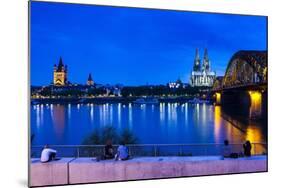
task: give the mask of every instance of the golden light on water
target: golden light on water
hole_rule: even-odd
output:
[[[216,98],[216,104],[220,104],[221,102],[221,93],[216,92],[215,94]]]
[[[215,124],[214,128],[214,132],[215,138],[218,143],[220,135],[221,123],[221,107],[219,106],[214,106],[214,126]]]
[[[262,142],[262,134],[261,129],[259,129],[253,126],[249,126],[246,130],[246,140],[249,140],[251,142]]]
[[[249,91],[248,94],[249,92],[251,102],[250,111],[250,115],[251,119],[253,117],[260,116],[262,111],[262,96],[261,92],[257,91]]]

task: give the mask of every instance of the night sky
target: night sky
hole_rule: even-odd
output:
[[[71,4],[31,2],[31,85],[49,85],[52,81],[53,65],[58,63],[60,56],[63,58],[63,62],[68,65],[68,77],[70,82],[85,84],[89,73],[91,73],[95,82],[103,84],[114,84],[121,83],[125,85],[162,84],[180,79],[185,83],[189,82],[189,75],[191,71],[195,54],[195,49],[199,48],[201,60],[203,56],[204,48],[208,48],[209,56],[211,63],[211,69],[216,71],[217,75],[223,75],[229,60],[234,53],[239,50],[266,50],[266,17],[202,13],[144,9]]]

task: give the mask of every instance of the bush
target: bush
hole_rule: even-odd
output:
[[[132,131],[127,128],[123,129],[118,135],[118,133],[115,127],[114,127],[110,125],[104,127],[99,130],[96,129],[85,138],[82,143],[84,145],[101,145],[106,144],[109,139],[112,143],[113,144],[120,144],[118,143],[123,142],[126,144],[136,144],[138,140],[132,132]]]
[[[123,129],[123,130],[120,135],[120,140],[118,140],[122,143],[129,144],[135,144],[137,143],[137,139],[133,133],[127,128]]]
[[[82,143],[84,145],[97,145],[101,144],[101,140],[100,135],[98,131],[99,130],[94,130],[91,134],[86,137]]]
[[[104,144],[109,140],[114,144],[118,144],[119,138],[119,134],[118,136],[117,131],[115,127],[111,126],[105,126],[101,131],[101,138],[102,144]]]

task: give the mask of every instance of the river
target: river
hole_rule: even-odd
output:
[[[221,107],[209,104],[169,103],[161,103],[157,105],[148,105],[124,104],[118,103],[112,104],[109,103],[105,104],[48,104],[31,105],[31,133],[35,135],[32,145],[42,145],[46,144],[57,145],[77,145],[81,144],[85,137],[95,130],[108,125],[114,126],[119,131],[125,128],[129,128],[138,139],[139,144],[179,144],[202,143],[222,143],[226,138],[232,143],[242,143],[246,140],[253,142],[266,142],[266,132],[262,127],[268,126],[251,122],[243,126],[243,130],[237,127],[230,121],[223,118],[223,113]]]

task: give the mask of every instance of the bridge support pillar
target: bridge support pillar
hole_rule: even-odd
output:
[[[215,101],[215,105],[221,105],[221,93],[220,92],[216,92],[214,95]]]
[[[220,97],[221,105],[224,111],[230,114],[237,115],[237,116],[246,117],[249,119],[263,119],[267,118],[267,106],[266,102],[267,92],[266,92],[262,90],[230,90],[228,91],[223,91]],[[217,101],[217,96],[216,99]]]
[[[259,91],[248,91],[250,97],[251,105],[250,103],[249,115],[250,119],[252,119],[259,118],[262,114],[262,93]]]
[[[231,114],[235,116],[238,116],[249,117],[249,110],[251,102],[250,101],[249,95],[247,91],[232,90],[230,91],[223,91],[221,95],[221,104],[222,108],[226,113]]]

